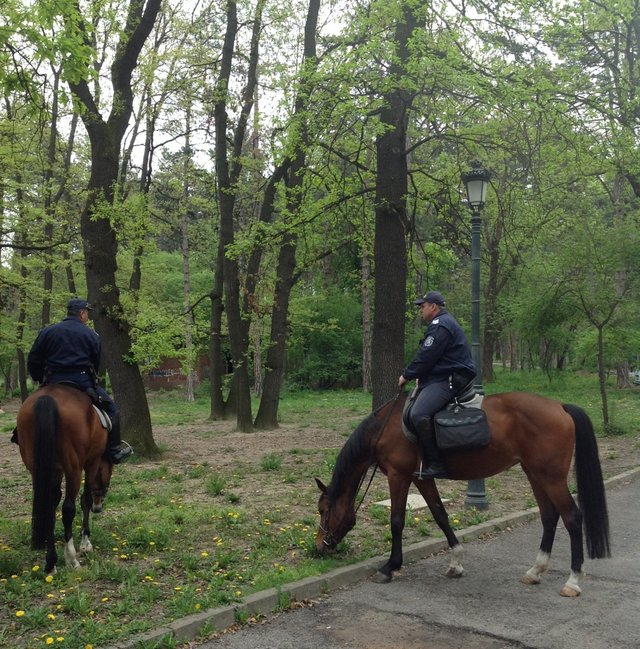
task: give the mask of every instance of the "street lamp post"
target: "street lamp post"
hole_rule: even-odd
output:
[[[478,393],[483,394],[482,375],[482,365],[480,349],[480,266],[481,244],[481,213],[486,201],[486,195],[490,177],[490,172],[477,161],[472,161],[470,170],[462,174],[461,178],[465,186],[468,204],[472,212],[471,223],[471,268],[472,284],[471,289],[472,341],[472,354],[477,373],[474,387]],[[488,507],[484,479],[468,480],[467,495],[465,501],[466,506],[484,510]]]

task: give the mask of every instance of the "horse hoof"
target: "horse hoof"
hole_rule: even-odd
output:
[[[581,592],[580,590],[576,590],[573,588],[569,587],[565,585],[560,592],[560,595],[564,597],[576,597],[580,596]]]
[[[388,583],[392,581],[392,577],[391,573],[387,574],[380,571],[377,571],[373,577],[374,578],[372,578],[375,583]]]
[[[446,576],[447,577],[452,579],[455,578],[461,578],[464,574],[464,569],[460,568],[460,569],[450,567],[445,574]]]
[[[522,577],[521,582],[527,585],[537,585],[541,583],[540,580],[533,577],[528,574],[526,574]]]

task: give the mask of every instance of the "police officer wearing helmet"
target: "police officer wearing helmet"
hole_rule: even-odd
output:
[[[410,411],[410,420],[417,434],[422,457],[421,469],[414,474],[418,479],[426,479],[447,477],[447,471],[441,453],[436,444],[432,417],[437,412],[443,409],[454,397],[459,395],[477,373],[465,335],[455,318],[446,310],[444,297],[437,291],[431,291],[413,303],[420,308],[421,317],[428,325],[418,351],[399,377],[398,386],[402,387],[410,380],[417,379],[420,391]]]
[[[84,391],[95,391],[100,398],[102,407],[111,419],[112,427],[108,437],[108,457],[114,464],[118,464],[128,458],[133,452],[130,446],[121,444],[119,413],[117,406],[96,380],[101,357],[101,341],[99,335],[87,325],[92,307],[86,300],[75,298],[69,301],[67,307],[67,316],[60,322],[46,327],[40,331],[29,353],[27,363],[29,373],[35,381],[45,384],[71,382]]]

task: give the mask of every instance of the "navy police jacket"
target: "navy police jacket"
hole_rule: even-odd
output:
[[[447,311],[443,309],[438,314],[429,324],[414,358],[407,366],[402,373],[406,380],[418,379],[423,384],[428,381],[441,380],[453,375],[460,377],[466,382],[472,379],[476,374],[476,370],[465,335],[455,318]]]
[[[69,316],[60,322],[46,327],[40,331],[29,353],[27,363],[29,373],[35,381],[41,382],[46,378],[52,382],[60,381],[62,374],[66,380],[73,380],[89,388],[93,383],[93,378],[100,364],[101,342],[99,335],[75,316]]]

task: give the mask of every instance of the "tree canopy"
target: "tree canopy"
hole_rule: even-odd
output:
[[[201,356],[209,356],[212,418],[236,415],[240,429],[277,426],[278,396],[283,387],[363,385],[378,403],[387,396],[420,334],[411,302],[415,295],[437,287],[465,327],[470,326],[470,224],[459,175],[477,158],[493,173],[482,223],[482,303],[483,377],[490,382],[496,360],[517,368],[539,366],[550,372],[572,366],[597,369],[602,385],[608,371],[616,371],[621,387],[640,354],[637,327],[639,296],[640,111],[639,107],[640,9],[632,3],[585,0],[499,3],[354,0],[279,3],[268,0],[160,4],[159,0],[100,0],[90,3],[8,1],[0,34],[0,82],[4,98],[0,124],[0,358],[6,389],[28,390],[24,357],[40,327],[60,317],[70,295],[86,295],[99,305],[95,324],[105,343],[105,364],[117,401],[122,401],[125,427],[147,454],[155,451],[140,375],[168,357],[178,358],[188,376]],[[255,421],[250,410],[250,389],[263,397]],[[603,387],[603,419],[609,418]]]

